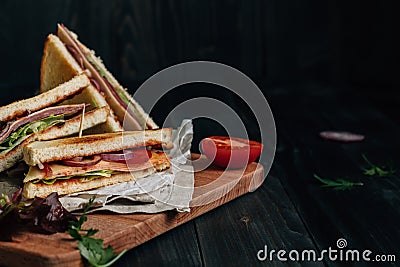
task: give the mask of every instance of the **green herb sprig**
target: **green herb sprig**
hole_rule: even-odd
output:
[[[322,178],[319,176],[315,174],[314,173],[314,177],[322,183],[323,183],[322,187],[329,187],[335,190],[349,190],[351,189],[355,186],[362,186],[365,185],[361,182],[353,182],[348,180],[342,179],[331,180],[331,179]]]
[[[389,168],[385,166],[380,166],[373,164],[363,153],[362,157],[369,167],[367,168],[362,168],[363,172],[364,175],[371,176],[386,177],[390,177],[395,175],[396,171],[393,167],[392,163]]]
[[[93,266],[98,267],[105,267],[110,266],[118,260],[127,250],[122,251],[118,256],[111,246],[105,248],[102,239],[96,239],[92,237],[95,234],[100,230],[94,228],[86,229],[82,228],[83,223],[87,221],[87,212],[93,204],[95,198],[93,196],[83,211],[83,213],[80,218],[77,222],[71,222],[68,228],[68,232],[74,239],[78,240],[78,249],[80,250],[80,254]]]

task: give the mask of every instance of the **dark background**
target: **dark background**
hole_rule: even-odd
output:
[[[394,161],[399,177],[399,102],[400,72],[399,15],[394,1],[270,0],[183,0],[179,1],[165,0],[108,1],[104,0],[35,1],[3,0],[0,10],[1,65],[0,78],[0,104],[34,94],[39,85],[39,70],[44,40],[49,33],[56,31],[56,23],[61,22],[79,34],[81,40],[97,52],[117,79],[133,93],[142,82],[158,71],[177,63],[194,60],[209,60],[228,64],[243,72],[256,82],[270,102],[277,123],[278,139],[277,153],[268,180],[255,193],[247,195],[132,250],[119,262],[120,266],[167,264],[171,265],[240,266],[256,264],[255,253],[267,243],[269,247],[290,249],[315,248],[319,251],[335,245],[334,241],[341,237],[348,239],[350,248],[369,249],[377,253],[397,253],[399,246],[399,221],[400,185],[398,177],[366,177],[361,171],[368,166],[362,158],[364,154],[374,163],[381,166]],[[233,106],[249,127],[251,138],[257,139],[258,133],[248,107],[222,88],[201,84],[193,84],[179,88],[165,97],[163,104],[158,104],[151,114],[160,125],[165,114],[177,104],[190,97],[211,95]],[[329,129],[350,131],[365,134],[365,141],[352,144],[340,144],[319,139],[317,133]],[[313,174],[329,179],[344,178],[355,182],[362,181],[365,185],[348,191],[337,191],[322,187]],[[221,129],[209,122],[199,122],[209,127],[197,127],[197,142],[202,136],[221,133]],[[327,262],[325,266],[338,266],[336,262]],[[250,218],[248,224],[243,218]]]
[[[333,1],[305,0],[299,1],[277,0],[229,0],[209,1],[187,0],[138,0],[134,1],[120,0],[116,1],[98,0],[84,1],[72,0],[66,1],[54,0],[38,1],[4,0],[0,11],[1,39],[0,104],[5,104],[15,99],[33,95],[39,86],[39,72],[44,40],[48,34],[56,31],[56,23],[63,23],[79,35],[80,40],[95,50],[118,80],[132,92],[145,80],[158,71],[177,63],[195,60],[207,60],[225,63],[242,71],[258,84],[268,98],[269,91],[289,90],[294,94],[312,94],[330,88],[337,90],[350,90],[360,95],[360,99],[380,108],[398,122],[397,114],[399,98],[399,44],[397,40],[399,20],[393,1]],[[188,97],[199,95],[215,94],[223,97],[230,94],[219,89],[199,85],[182,89]],[[159,124],[162,120],[168,105],[160,105],[151,113]],[[180,93],[167,99],[170,107],[174,105],[173,101]],[[238,108],[242,110],[243,103],[238,103]]]

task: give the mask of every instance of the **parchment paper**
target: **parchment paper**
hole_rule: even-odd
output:
[[[101,210],[106,210],[118,213],[133,213],[137,212],[150,213],[155,213],[175,209],[180,212],[190,212],[189,203],[192,197],[194,186],[194,177],[193,168],[190,161],[190,150],[193,134],[193,128],[191,120],[184,120],[177,129],[173,129],[172,140],[174,144],[174,148],[167,153],[171,158],[171,167],[169,170],[151,175],[134,181],[122,183],[93,190],[73,194],[60,198],[61,202],[66,209],[70,211],[78,211],[84,207],[92,196],[96,196],[93,207],[89,212]]]

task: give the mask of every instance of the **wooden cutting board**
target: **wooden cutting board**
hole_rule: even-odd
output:
[[[244,170],[235,170],[223,171],[212,167],[195,173],[195,186],[190,213],[179,213],[175,211],[171,211],[155,214],[132,214],[128,215],[106,214],[88,214],[88,221],[84,224],[85,228],[96,228],[100,230],[95,237],[103,239],[106,246],[111,245],[118,253],[124,249],[131,249],[163,233],[197,217],[242,195],[257,189],[264,182],[264,169],[262,165],[253,162]],[[23,232],[13,237],[13,242],[0,242],[0,265],[11,266],[84,266],[77,248],[77,242],[71,239],[67,233],[60,233],[48,235],[27,232]]]

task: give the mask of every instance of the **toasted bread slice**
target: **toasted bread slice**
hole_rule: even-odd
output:
[[[74,77],[70,80],[65,81],[53,89],[41,94],[35,96],[31,98],[26,99],[14,102],[6,106],[0,107],[0,121],[7,121],[23,115],[27,114],[27,112],[32,112],[40,110],[54,104],[59,103],[67,98],[80,92],[91,83],[85,75],[79,75]]]
[[[70,54],[65,46],[59,39],[56,35],[50,34],[47,38],[45,42],[41,65],[40,80],[40,90],[42,93],[47,91],[51,89],[64,82],[69,80],[77,75],[82,74],[83,70]]]
[[[162,129],[142,131],[128,131],[116,133],[111,133],[91,135],[61,139],[49,141],[39,141],[31,143],[24,147],[24,159],[27,164],[33,166],[43,163],[83,156],[87,156],[126,149],[144,146],[162,146],[168,148],[172,148],[171,138],[172,132],[172,128],[162,128]]]

